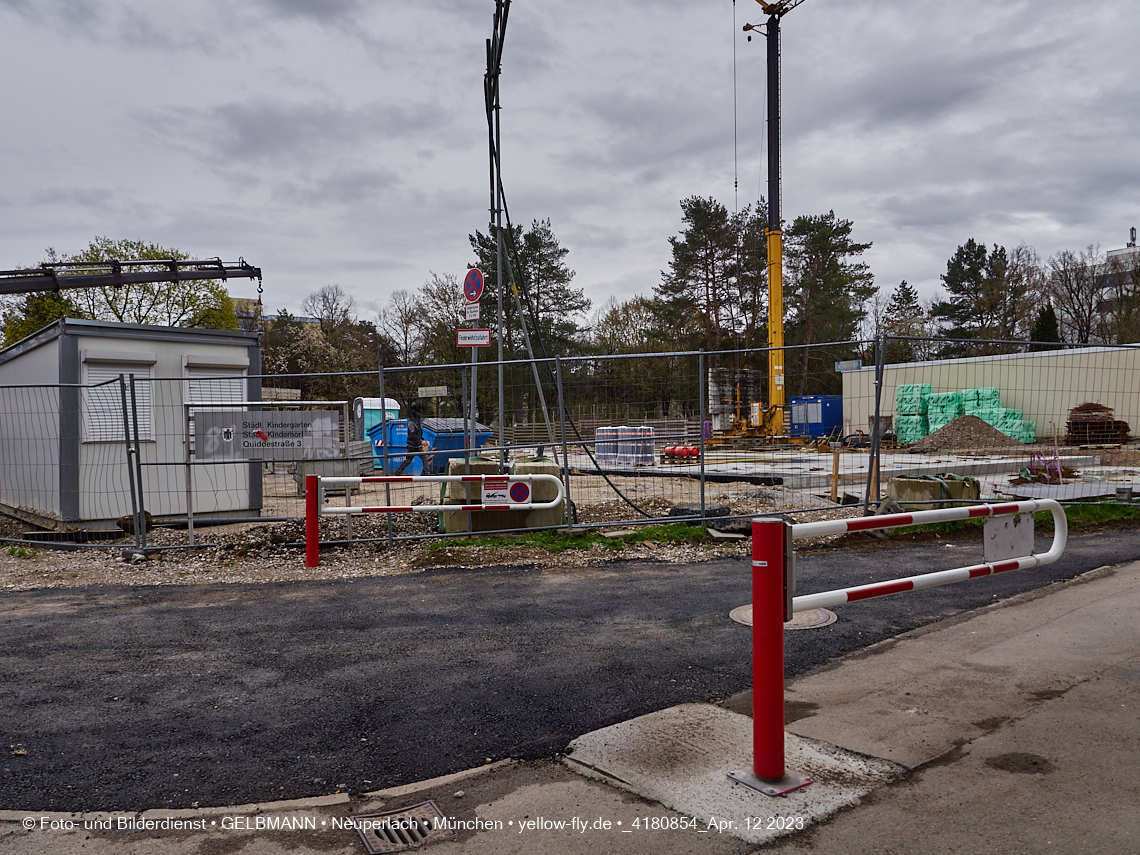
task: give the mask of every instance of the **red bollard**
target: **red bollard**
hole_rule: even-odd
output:
[[[768,796],[782,795],[814,782],[811,778],[786,769],[784,735],[784,639],[786,562],[790,560],[790,527],[780,519],[758,519],[753,521],[752,619],[753,653],[753,767],[750,772],[730,772],[728,777]]]
[[[782,520],[754,520],[753,525],[753,569],[752,573],[753,605],[753,685],[754,773],[758,778],[770,780],[781,779],[785,774],[784,741],[784,544],[786,523]]]
[[[308,474],[305,481],[306,489],[306,510],[305,543],[306,553],[305,567],[319,567],[319,519],[320,515],[319,480],[318,475]]]

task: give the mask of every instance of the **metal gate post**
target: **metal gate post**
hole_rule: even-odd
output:
[[[731,779],[765,795],[781,795],[811,784],[814,779],[786,769],[784,735],[784,621],[790,619],[791,526],[781,519],[757,519],[752,522],[753,542],[752,582],[753,592],[753,722],[754,758],[751,772],[735,771],[728,774]]]
[[[309,474],[305,478],[306,512],[305,536],[306,554],[305,567],[319,567],[319,536],[320,504],[319,475]]]

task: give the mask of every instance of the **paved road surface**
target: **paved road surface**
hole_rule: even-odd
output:
[[[553,755],[582,733],[674,704],[721,699],[750,686],[749,633],[726,618],[729,610],[750,600],[747,560],[682,566],[617,563],[601,569],[542,571],[498,568],[475,571],[438,570],[412,576],[322,583],[90,589],[5,594],[0,600],[0,746],[13,746],[0,760],[0,807],[33,810],[97,810],[227,804],[321,795],[343,787],[355,793],[419,780],[506,757],[534,758]],[[1140,558],[1140,533],[1120,532],[1072,539],[1067,556],[1055,566],[846,606],[830,628],[788,634],[788,672],[802,674],[848,652],[937,619],[1100,566]],[[815,554],[800,559],[801,592],[846,586],[980,561],[980,543]]]

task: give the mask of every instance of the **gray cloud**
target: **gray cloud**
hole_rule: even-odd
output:
[[[293,103],[265,97],[246,102],[230,102],[204,110],[187,112],[182,110],[146,111],[138,116],[137,125],[148,133],[196,152],[206,161],[216,166],[230,168],[237,164],[287,164],[338,157],[347,151],[358,150],[361,156],[368,148],[399,141],[420,140],[433,145],[449,139],[453,119],[441,107],[427,102],[395,105],[372,104],[360,107],[349,107],[329,102]]]
[[[379,305],[394,288],[417,289],[429,271],[457,271],[471,259],[465,236],[487,220],[486,138],[482,105],[483,41],[490,33],[493,0],[418,0],[413,5],[339,0],[265,0],[237,5],[215,0],[153,5],[129,0],[0,0],[0,53],[13,68],[36,68],[5,89],[6,121],[21,133],[0,149],[6,180],[0,203],[0,266],[36,259],[47,244],[73,252],[97,234],[146,238],[210,255],[243,254],[267,270],[271,304],[296,309],[304,296],[329,281]],[[853,219],[880,282],[934,287],[951,251],[968,237],[1013,246],[1025,240],[1046,256],[1060,248],[1121,243],[1133,219],[1140,225],[1140,168],[1133,155],[1140,125],[1131,3],[1108,0],[1074,9],[1060,0],[857,0],[835,5],[812,0],[784,19],[784,216],[828,211]],[[763,43],[744,43],[740,24],[763,16],[750,2],[733,6],[724,0],[585,0],[575,4],[513,3],[504,57],[503,106],[504,179],[516,223],[550,215],[582,284],[596,301],[650,290],[668,261],[668,238],[680,228],[678,200],[697,193],[733,205],[732,48],[737,45],[740,203],[760,192],[765,151]]]

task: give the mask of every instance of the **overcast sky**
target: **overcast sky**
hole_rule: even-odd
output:
[[[176,3],[88,0],[0,0],[0,116],[0,270],[40,262],[47,247],[77,253],[95,236],[149,240],[203,257],[245,258],[264,269],[266,309],[298,311],[305,296],[327,284],[340,284],[371,319],[395,289],[416,290],[432,271],[461,274],[472,258],[466,235],[486,226],[489,197],[482,85],[494,0],[186,0]],[[1124,246],[1130,225],[1140,225],[1140,107],[1136,4],[1122,1],[807,0],[783,20],[784,218],[830,210],[855,222],[855,238],[875,244],[866,257],[885,292],[907,278],[925,296],[934,292],[949,255],[968,238],[1010,246],[1027,242],[1044,257],[1064,248]],[[513,221],[549,218],[593,304],[651,293],[669,259],[668,237],[680,229],[680,198],[711,195],[734,209],[733,51],[736,47],[740,207],[762,192],[764,39],[746,42],[741,26],[764,18],[755,2],[731,0],[514,0],[507,29],[502,80],[503,171]],[[255,285],[236,282],[233,296],[254,296]]]

